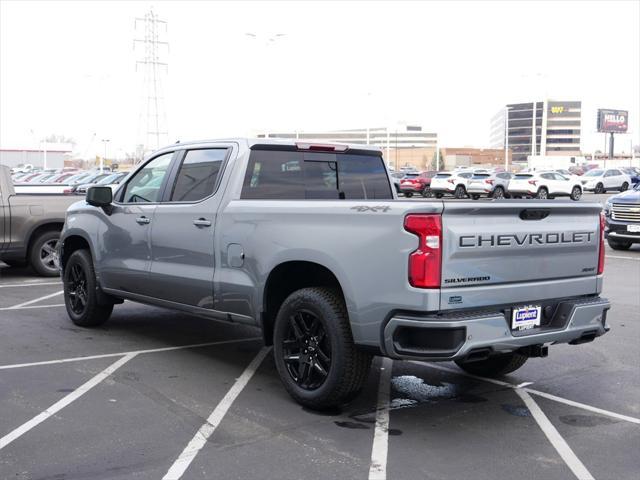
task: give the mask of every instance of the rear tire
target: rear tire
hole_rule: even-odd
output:
[[[410,198],[414,195],[413,194],[412,192],[408,192],[404,193],[404,196],[408,198]]]
[[[113,304],[100,305],[98,301],[98,288],[92,259],[88,250],[81,249],[73,252],[66,263],[63,277],[65,306],[68,314],[74,324],[84,327],[93,327],[101,325],[109,319],[113,309]]]
[[[615,240],[607,239],[609,245],[612,249],[617,250],[628,250],[631,248],[632,244],[631,242],[622,242]]]
[[[57,248],[58,240],[59,242],[60,232],[55,230],[50,230],[42,233],[35,238],[31,244],[28,256],[30,265],[39,275],[49,277],[56,277],[60,275]]]
[[[462,185],[457,185],[454,192],[454,197],[458,199],[461,199],[467,196],[465,187]]]
[[[422,192],[422,196],[425,198],[429,198],[433,197],[430,187],[427,186]]]
[[[541,187],[538,191],[535,197],[535,198],[540,199],[547,199],[549,198],[548,191],[545,187]]]
[[[274,359],[281,380],[288,393],[301,405],[314,409],[325,409],[338,406],[349,401],[359,393],[368,375],[372,358],[370,354],[360,351],[354,344],[344,300],[338,290],[322,287],[313,287],[298,290],[289,295],[280,308],[275,322],[274,333]]]
[[[443,194],[441,193],[437,193],[436,192],[435,197],[439,199],[443,198]]]
[[[497,355],[484,360],[468,362],[462,361],[456,361],[456,363],[461,369],[470,374],[486,377],[497,377],[505,375],[518,369],[524,365],[529,357],[515,352],[510,353]]]
[[[577,201],[580,200],[580,199],[582,195],[582,191],[580,187],[576,186],[572,189],[571,195],[570,196],[571,200]]]
[[[503,198],[505,197],[505,193],[503,188],[499,186],[498,187],[497,186],[492,194],[492,198]]]
[[[478,194],[472,194],[471,197],[473,200],[478,200],[480,197],[480,195]]]

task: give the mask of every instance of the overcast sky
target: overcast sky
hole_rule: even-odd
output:
[[[481,2],[258,2],[37,2],[0,0],[0,147],[30,146],[36,138],[54,133],[75,137],[81,150],[101,149],[99,139],[111,138],[111,149],[133,151],[139,131],[140,77],[135,71],[134,20],[151,8],[168,23],[168,74],[164,79],[170,141],[245,135],[261,130],[302,130],[351,128],[407,122],[416,123],[440,134],[442,146],[488,146],[489,118],[506,103],[543,98],[583,101],[583,150],[603,149],[603,135],[594,133],[596,108],[629,109],[634,144],[640,144],[640,1],[612,2]],[[616,150],[628,151],[632,135],[619,135]],[[272,43],[267,40],[275,34],[286,34]]]

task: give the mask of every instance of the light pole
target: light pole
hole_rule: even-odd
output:
[[[105,160],[107,155],[107,145],[110,140],[108,139],[103,139],[101,140],[104,146],[104,154],[101,158],[100,161],[100,173],[103,173],[104,163]]]

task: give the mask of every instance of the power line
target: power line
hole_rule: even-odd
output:
[[[162,73],[168,73],[168,63],[161,55],[169,51],[169,44],[165,38],[167,31],[167,22],[161,19],[151,10],[142,17],[135,18],[135,31],[142,34],[142,38],[135,38],[133,42],[134,52],[137,46],[142,47],[143,56],[136,60],[136,71],[142,73],[142,87],[140,95],[140,103],[138,133],[139,142],[142,146],[142,153],[157,149],[168,143],[168,131],[164,97],[162,85]]]

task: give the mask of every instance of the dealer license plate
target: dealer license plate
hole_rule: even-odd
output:
[[[512,318],[512,330],[525,330],[534,328],[540,326],[541,316],[541,306],[527,306],[513,309]]]
[[[627,231],[635,233],[640,233],[640,225],[627,225]]]

